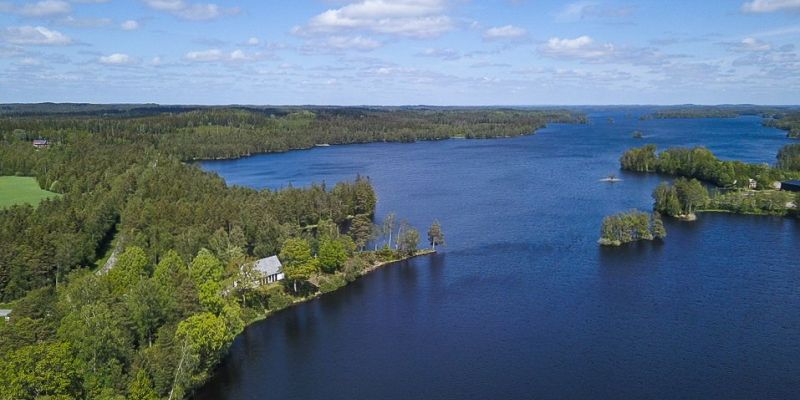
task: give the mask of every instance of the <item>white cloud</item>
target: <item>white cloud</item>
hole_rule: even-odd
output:
[[[603,5],[595,1],[580,1],[566,4],[555,16],[557,21],[562,22],[571,22],[585,20],[620,19],[631,16],[635,11],[635,7],[631,6],[615,6]]]
[[[596,59],[608,56],[614,52],[614,46],[610,44],[597,45],[591,37],[583,35],[573,39],[563,39],[555,37],[548,40],[545,46],[540,49],[544,54],[555,57],[585,59]]]
[[[337,49],[351,49],[365,51],[372,50],[380,47],[382,43],[376,40],[360,36],[333,36],[327,39],[326,44],[329,47]]]
[[[741,40],[741,47],[747,50],[752,51],[769,51],[771,48],[770,44],[759,40],[754,38],[749,37]]]
[[[217,49],[209,49],[211,50],[197,51],[187,52],[185,56],[186,60],[203,62],[220,61],[224,58],[224,54],[221,50]]]
[[[791,10],[800,11],[800,0],[753,0],[742,4],[742,11],[753,13],[766,13],[778,11]]]
[[[251,46],[256,46],[260,44],[261,43],[259,39],[256,37],[252,37],[248,39],[246,43]]]
[[[438,36],[452,29],[453,25],[452,19],[444,13],[446,9],[446,0],[360,0],[336,9],[330,9],[314,17],[303,27],[295,27],[292,31],[296,34],[330,33],[348,30],[362,30],[376,33],[421,38],[425,38]]]
[[[447,48],[442,49],[440,48],[428,48],[417,54],[418,56],[438,58],[449,61],[460,59],[462,56],[459,52],[453,49]]]
[[[183,0],[141,0],[147,5],[155,10],[167,12],[175,16],[183,19],[199,21],[214,19],[226,15],[238,14],[239,8],[222,8],[216,4],[210,3],[190,3]]]
[[[494,27],[487,29],[484,33],[484,38],[488,40],[518,38],[527,35],[527,30],[523,28],[510,25],[504,25],[506,26]]]
[[[76,18],[72,16],[68,16],[57,21],[58,24],[71,27],[78,28],[94,28],[107,26],[112,24],[112,20],[108,18]]]
[[[238,49],[231,52],[227,53],[219,49],[210,49],[208,50],[196,51],[188,52],[184,57],[186,60],[194,62],[239,62],[252,61],[259,58],[261,54],[250,54]]]
[[[18,11],[18,13],[24,16],[33,17],[42,17],[65,14],[71,12],[71,7],[68,2],[60,0],[44,0],[32,4],[28,4],[22,7]]]
[[[35,3],[30,3],[20,7],[8,6],[9,10],[7,10],[26,17],[50,17],[50,16],[67,14],[71,11],[71,7],[68,2],[61,0],[43,0]]]
[[[0,32],[0,37],[6,42],[11,44],[26,45],[64,45],[71,44],[72,40],[67,36],[57,31],[40,26],[23,26],[19,27],[10,27],[6,28]]]
[[[115,53],[107,56],[102,56],[99,58],[99,62],[106,65],[127,65],[134,64],[135,60],[127,54],[119,53]]]
[[[137,30],[140,26],[139,22],[135,20],[126,20],[120,24],[120,28],[127,31]]]

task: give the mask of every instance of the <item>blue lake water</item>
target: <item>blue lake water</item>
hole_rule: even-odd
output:
[[[643,243],[607,250],[596,245],[600,223],[605,215],[633,208],[651,209],[650,192],[664,177],[619,172],[618,157],[629,147],[655,142],[660,147],[705,145],[721,158],[773,163],[778,149],[789,141],[783,132],[761,126],[759,117],[639,121],[640,109],[591,110],[589,125],[554,124],[532,136],[518,138],[340,146],[203,163],[204,168],[220,173],[230,184],[272,188],[353,179],[357,173],[371,178],[379,197],[377,218],[393,210],[423,231],[437,217],[445,230],[447,245],[439,254],[393,265],[369,275],[339,291],[285,311],[252,326],[238,338],[213,379],[196,395],[196,399],[528,399],[599,398],[632,399],[663,398],[797,398],[800,380],[800,221],[783,218],[704,214],[694,223],[665,220],[669,237],[662,243]],[[624,179],[614,185],[598,181],[612,172]],[[644,131],[645,139],[632,139],[633,130]]]

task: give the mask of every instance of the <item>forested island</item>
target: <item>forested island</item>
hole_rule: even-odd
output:
[[[800,202],[800,194],[780,190],[782,181],[800,178],[800,144],[785,145],[779,152],[776,165],[742,163],[738,161],[721,161],[705,148],[670,148],[657,154],[655,145],[648,145],[626,151],[620,159],[621,169],[638,172],[654,172],[680,177],[671,184],[661,183],[653,193],[655,211],[677,218],[693,220],[696,212],[721,211],[745,214],[780,215],[798,215],[797,206]],[[710,193],[700,180],[715,185],[716,189]]]
[[[42,112],[42,107],[7,105],[0,120],[0,176],[34,177],[40,188],[56,195],[43,197],[36,206],[23,202],[0,209],[0,308],[13,308],[9,321],[0,323],[0,399],[52,398],[143,399],[184,398],[207,379],[235,336],[248,324],[285,307],[335,289],[384,264],[419,254],[420,232],[392,214],[383,221],[374,221],[376,195],[368,179],[271,191],[227,186],[222,179],[186,161],[236,157],[263,152],[284,151],[324,144],[445,139],[451,137],[502,137],[529,134],[549,122],[581,122],[583,116],[560,110],[401,108],[258,108],[98,106],[44,105],[55,112]],[[252,262],[275,255],[284,263],[285,281],[256,283]],[[445,242],[441,224],[434,222],[426,233],[431,249]]]
[[[601,229],[601,236],[597,243],[604,246],[619,246],[626,243],[634,242],[644,240],[664,239],[667,233],[662,220],[658,212],[648,213],[637,210],[633,210],[609,216],[604,218]]]

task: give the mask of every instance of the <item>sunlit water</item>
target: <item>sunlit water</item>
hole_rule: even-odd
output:
[[[800,383],[800,222],[788,218],[703,214],[694,224],[667,220],[668,238],[662,243],[641,243],[608,250],[596,245],[602,216],[632,208],[651,209],[650,192],[664,177],[619,172],[617,159],[626,148],[652,142],[663,147],[705,145],[721,158],[773,163],[777,150],[789,141],[782,131],[762,127],[758,118],[639,121],[640,109],[592,110],[590,125],[552,125],[532,136],[508,139],[338,146],[202,164],[221,175],[231,184],[275,188],[325,181],[329,184],[361,174],[370,177],[379,195],[378,218],[393,210],[423,231],[435,217],[442,221],[448,244],[439,254],[384,268],[337,292],[280,313],[247,329],[235,342],[215,377],[197,394],[196,399],[374,399],[755,398],[796,398]],[[624,180],[613,184],[598,181],[612,172]],[[645,139],[632,139],[633,130],[643,130]]]

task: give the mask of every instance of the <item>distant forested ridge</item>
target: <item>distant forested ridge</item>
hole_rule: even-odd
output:
[[[393,142],[446,139],[454,137],[477,138],[504,137],[530,134],[552,122],[584,122],[584,116],[570,111],[554,109],[535,110],[488,108],[342,108],[332,107],[310,108],[217,108],[207,107],[176,113],[174,107],[156,115],[138,116],[143,111],[151,113],[158,109],[146,108],[121,110],[122,115],[96,116],[92,113],[61,115],[32,115],[0,118],[0,131],[17,139],[29,140],[38,137],[45,137],[58,142],[63,141],[67,133],[82,132],[92,134],[95,139],[125,143],[150,145],[159,150],[184,160],[232,158],[259,153],[309,148],[317,144],[344,144],[388,141]]]
[[[722,105],[714,106],[686,105],[684,106],[670,106],[660,107],[651,113],[639,117],[643,120],[652,119],[677,119],[700,118],[732,118],[745,115],[750,115],[761,116],[765,118],[771,118],[789,113],[800,111],[797,106],[771,106],[749,105]]]

